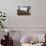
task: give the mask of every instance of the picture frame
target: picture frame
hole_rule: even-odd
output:
[[[18,16],[20,16],[27,15],[25,16],[31,15],[31,6],[18,6],[17,13]]]

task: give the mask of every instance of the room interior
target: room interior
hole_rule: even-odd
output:
[[[46,4],[46,0],[24,0],[22,1],[22,0],[0,0],[0,46],[46,46],[46,5],[45,4]],[[18,7],[19,7],[19,10],[18,10]],[[3,12],[4,14],[2,14]],[[2,19],[2,17],[4,18]],[[2,20],[4,21],[2,22]],[[26,6],[26,8],[25,7]],[[30,6],[28,7],[28,6]],[[29,7],[30,7],[30,8]],[[30,10],[29,10],[30,9]]]

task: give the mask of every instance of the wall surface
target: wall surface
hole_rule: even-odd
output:
[[[46,5],[46,0],[22,0],[24,1],[20,0],[0,0],[0,10],[1,10],[6,12],[8,22],[6,23],[6,27],[46,27],[46,7],[45,3]],[[17,6],[19,5],[28,5],[32,6],[31,11],[32,9],[32,15],[28,16],[18,16],[17,13]]]
[[[7,20],[5,23],[5,26],[9,28],[7,29],[11,29],[11,31],[20,31],[20,36],[21,37],[23,35],[29,33],[27,34],[33,33],[30,31],[38,31],[38,32],[41,31],[45,31],[44,33],[46,33],[46,5],[46,0],[22,0],[24,1],[20,0],[0,0],[0,10],[3,10],[1,11],[6,12]],[[17,13],[17,6],[19,5],[27,5],[25,6],[29,5],[33,7],[31,9],[32,13],[30,16],[18,16]],[[15,39],[14,44],[14,46],[15,46],[15,41],[17,42],[19,42],[15,40],[18,39],[16,40],[20,39],[18,38],[19,36],[19,34],[15,33],[12,33],[14,34],[10,36],[13,37],[14,41]],[[16,43],[17,46],[21,44],[20,43]],[[1,38],[3,37],[1,36],[0,36]],[[2,34],[1,32],[0,34]],[[15,38],[14,36],[15,34]],[[36,32],[36,33],[37,33],[37,32]]]

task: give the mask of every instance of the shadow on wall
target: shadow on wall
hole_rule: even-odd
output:
[[[13,46],[21,46],[21,44],[19,40],[17,41],[18,40],[13,40]]]

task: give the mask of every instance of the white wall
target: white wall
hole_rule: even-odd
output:
[[[46,0],[22,0],[24,1],[20,0],[0,0],[0,9],[1,9],[6,12],[6,16],[7,14],[8,21],[6,25],[8,27],[46,27],[46,7],[45,3],[46,5]],[[32,15],[28,16],[18,16],[16,12],[17,10],[17,6],[20,5],[31,5],[32,3],[32,9],[31,9],[32,11]]]
[[[46,0],[31,0],[33,1],[29,0],[22,0],[24,1],[20,0],[0,0],[0,9],[3,11],[5,11],[7,16],[8,22],[6,23],[6,27],[14,27],[10,29],[13,31],[13,30],[16,31],[20,31],[20,35],[27,34],[29,32],[30,34],[31,31],[46,31],[46,7],[45,3],[46,5]],[[16,13],[18,4],[19,5],[29,5],[32,4],[32,9],[31,7],[32,13],[32,15],[28,16],[18,16]],[[16,35],[18,39],[18,35],[16,33]],[[18,27],[18,28],[14,28],[17,27]],[[19,27],[20,27],[21,28],[19,28]],[[26,27],[26,28],[25,29],[25,27]],[[30,27],[31,27],[31,28],[30,29]],[[23,31],[24,31],[24,32],[23,33]],[[26,31],[26,32],[25,33],[25,31]],[[36,33],[37,33],[38,32],[36,32]],[[45,33],[46,33],[46,32],[45,32]]]
[[[35,26],[46,27],[46,8],[45,3],[46,5],[46,0],[32,0],[32,11],[31,22],[31,26]]]

